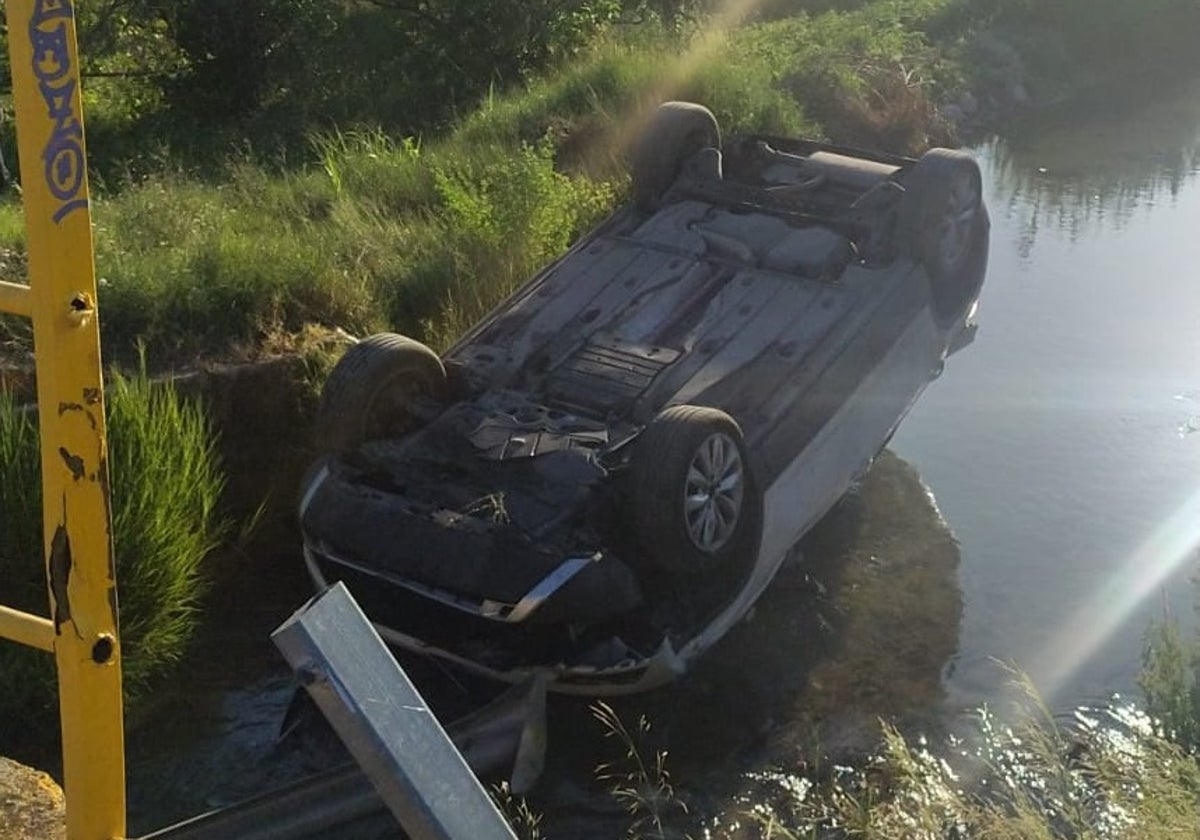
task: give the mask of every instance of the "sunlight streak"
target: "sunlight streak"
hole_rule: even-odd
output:
[[[1119,628],[1184,565],[1196,559],[1200,548],[1200,486],[1125,560],[1120,570],[1096,589],[1080,608],[1063,622],[1046,648],[1034,659],[1032,672],[1038,675],[1040,688],[1048,698],[1054,697],[1086,662],[1097,654]]]
[[[736,29],[764,0],[726,0],[705,19],[704,28],[694,37],[686,50],[675,56],[664,55],[659,80],[620,121],[613,135],[605,137],[603,142],[607,145],[615,139],[615,148],[628,150],[643,133],[659,104],[679,97],[690,78],[702,67],[712,60],[725,44],[729,33]],[[593,155],[602,155],[602,149],[591,149]]]

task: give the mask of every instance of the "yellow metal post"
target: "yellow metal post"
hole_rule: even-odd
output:
[[[42,456],[44,533],[54,649],[59,678],[68,836],[71,840],[106,840],[125,836],[125,789],[120,652],[117,629],[117,599],[110,526],[107,456],[89,200],[73,3],[69,0],[6,0],[23,199],[25,204],[30,285],[28,295],[9,284],[0,289],[0,305],[33,319]],[[22,627],[19,640],[39,646],[46,640],[45,619],[5,615],[0,630]]]

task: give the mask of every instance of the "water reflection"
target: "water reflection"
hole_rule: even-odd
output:
[[[1027,259],[1042,227],[1063,231],[1073,243],[1090,232],[1122,229],[1135,215],[1176,200],[1185,186],[1200,169],[1200,81],[1191,81],[1148,100],[1142,91],[1114,95],[1101,104],[1056,114],[1042,123],[1025,126],[1016,134],[985,143],[978,151],[990,161],[995,187],[990,200],[994,215],[1002,214],[1019,220],[1019,254]]]
[[[1031,125],[981,148],[993,221],[992,252],[978,339],[916,405],[893,444],[933,488],[963,548],[962,585],[965,597],[961,649],[948,690],[967,708],[996,698],[1005,680],[992,659],[1016,662],[1056,707],[1104,703],[1114,691],[1134,697],[1144,629],[1168,607],[1174,616],[1189,619],[1194,593],[1189,582],[1200,543],[1200,435],[1195,434],[1200,376],[1200,288],[1194,272],[1200,256],[1200,79],[1148,100],[1057,117],[1053,124]]]

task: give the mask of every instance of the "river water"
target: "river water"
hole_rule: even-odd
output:
[[[1090,113],[1057,115],[1053,124],[1027,127],[1015,138],[995,141],[977,149],[983,163],[993,224],[991,259],[975,345],[950,362],[944,377],[927,391],[894,439],[893,449],[917,467],[961,545],[960,581],[965,606],[957,654],[950,663],[946,688],[965,704],[993,697],[1003,676],[991,659],[1009,660],[1028,673],[1045,696],[1058,708],[1133,692],[1146,626],[1169,612],[1190,626],[1200,528],[1200,146],[1200,84],[1190,84],[1154,99],[1107,105]]]
[[[764,772],[805,770],[818,751],[853,757],[872,748],[880,716],[936,736],[969,709],[1001,697],[1008,676],[996,659],[1024,669],[1056,710],[1134,694],[1145,628],[1166,610],[1191,625],[1200,510],[1200,81],[1155,96],[1023,127],[978,147],[993,224],[991,260],[975,343],[953,359],[903,423],[887,456],[805,541],[802,559],[784,568],[753,614],[676,686],[616,705],[630,727],[643,715],[653,725],[642,748],[670,750],[672,770],[694,807],[719,822],[764,796]],[[290,693],[289,676],[265,636],[306,595],[299,560],[288,553],[269,580],[249,575],[230,590],[178,688],[130,728],[130,817],[135,835],[274,786],[319,768],[329,757],[278,747],[274,737]],[[616,836],[623,821],[619,806],[595,784],[595,764],[623,755],[581,702],[551,703],[550,762],[534,804],[547,818],[548,836]]]

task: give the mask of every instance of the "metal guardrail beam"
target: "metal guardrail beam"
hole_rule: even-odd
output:
[[[348,764],[225,808],[197,816],[183,823],[156,831],[138,840],[302,840],[336,837],[340,840],[378,840],[395,821],[375,790],[355,764]]]
[[[397,663],[343,584],[338,583],[316,597],[274,631],[271,637],[405,831],[415,840],[516,840],[513,833],[411,681]]]

